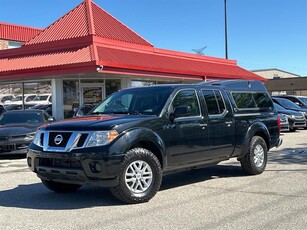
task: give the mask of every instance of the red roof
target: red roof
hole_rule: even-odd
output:
[[[18,25],[11,24],[5,23],[0,23],[0,39],[9,40],[15,41],[24,42],[28,41],[36,35],[42,30],[40,29],[29,27]]]
[[[164,77],[191,78],[201,80],[208,78],[232,78],[266,80],[265,79],[236,65],[236,61],[197,55],[155,48],[147,41],[123,24],[102,9],[90,0],[86,0],[31,39],[25,45],[20,48],[0,51],[0,79],[7,80],[14,78],[23,77],[58,75],[68,73],[95,72],[98,65],[103,67],[100,72],[105,72],[125,74]]]

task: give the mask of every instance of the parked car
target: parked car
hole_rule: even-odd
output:
[[[37,95],[34,99],[26,102],[25,104],[33,106],[36,105],[45,105],[52,104],[52,95],[49,93],[45,93],[47,94],[41,94]]]
[[[304,102],[305,105],[307,105],[307,96],[296,96],[303,102]]]
[[[305,117],[306,120],[307,118],[307,109],[299,107],[298,105],[293,102],[289,100],[284,98],[277,97],[273,96],[275,97],[272,97],[273,101],[277,104],[278,104],[284,108],[285,109],[291,110],[303,113],[303,114]],[[305,127],[306,129],[306,126]]]
[[[289,100],[293,102],[299,106],[299,107],[307,109],[307,103],[304,102],[300,97],[293,95],[279,95],[274,97],[284,98]]]
[[[280,131],[283,132],[291,130],[289,128],[289,123],[288,119],[286,115],[282,114],[279,113],[278,116],[280,119],[280,128],[281,126]]]
[[[22,95],[17,95],[15,98],[9,101],[7,101],[3,104],[7,105],[11,105],[14,104],[21,105],[22,103],[22,97],[23,99]],[[38,94],[24,94],[24,103],[25,103],[34,99],[37,95]]]
[[[83,116],[89,113],[95,106],[94,104],[83,104],[83,105],[78,107],[74,113],[73,117],[78,117]]]
[[[289,125],[288,129],[291,131],[296,131],[296,129],[301,128],[305,128],[306,126],[306,119],[303,113],[290,110],[284,108],[278,104],[274,102],[274,106],[278,113],[287,117]]]
[[[6,111],[6,110],[3,105],[0,105],[0,115]]]
[[[8,111],[3,113],[0,117],[0,154],[26,154],[29,145],[32,141],[35,135],[35,133],[38,127],[45,123],[54,121],[54,119],[45,112],[41,110],[17,110],[13,111]]]
[[[7,101],[13,100],[15,97],[13,94],[0,94],[0,103],[5,103]]]
[[[27,155],[27,163],[30,169],[38,175],[44,185],[52,191],[62,193],[75,191],[83,185],[89,185],[110,187],[114,196],[126,203],[139,203],[149,201],[158,191],[164,174],[197,168],[212,165],[231,158],[235,158],[239,160],[244,171],[251,175],[261,174],[265,169],[267,162],[267,153],[271,148],[280,146],[282,142],[280,135],[280,121],[270,96],[262,82],[230,80],[193,84],[161,85],[125,89],[113,94],[98,105],[86,116],[62,120],[40,128],[30,146]]]
[[[21,110],[23,109],[23,105],[21,104],[12,104],[10,105],[4,105],[4,107],[6,111],[15,110]],[[29,107],[29,106],[25,104],[24,107],[24,109],[28,109]]]
[[[37,105],[35,105],[28,108],[30,109],[34,109],[43,110],[47,112],[51,117],[52,115],[52,104],[44,105],[39,105],[41,104]]]

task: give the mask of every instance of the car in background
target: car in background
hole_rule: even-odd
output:
[[[25,94],[22,96],[23,95],[18,95],[13,99],[9,101],[7,101],[3,104],[7,105],[11,105],[15,104],[18,105],[22,105],[23,101],[22,103],[22,98],[24,98],[24,103],[28,102],[34,99],[37,95],[38,94]]]
[[[289,122],[287,116],[284,114],[278,113],[278,117],[280,118],[280,127],[281,127],[280,131],[283,132],[288,131],[290,130],[289,126]]]
[[[85,115],[89,113],[96,105],[92,104],[82,104],[84,105],[79,106],[74,113],[73,117],[80,117]]]
[[[43,110],[47,112],[51,117],[52,115],[52,104],[45,105],[41,105],[39,104],[37,105],[32,106],[28,109],[34,109]]]
[[[27,105],[32,105],[30,106],[39,105],[45,105],[52,104],[52,94],[48,93],[44,94],[41,94],[37,95],[34,99],[26,102]]]
[[[293,95],[279,95],[274,97],[277,97],[287,99],[291,101],[300,107],[303,108],[307,109],[307,105],[302,99],[297,96]]]
[[[274,106],[277,111],[279,115],[283,115],[287,117],[289,125],[288,130],[292,131],[293,132],[297,130],[295,129],[301,128],[305,128],[306,126],[306,119],[303,113],[290,110],[284,108],[278,104],[274,102],[273,101]]]
[[[44,111],[40,110],[16,110],[4,112],[0,117],[0,155],[22,154],[26,154],[28,146],[32,141],[35,135],[37,128],[43,124],[54,121],[54,119]]]
[[[296,96],[302,101],[303,101],[306,106],[307,104],[307,96]]]
[[[30,106],[24,105],[24,109],[22,104],[12,104],[10,105],[4,105],[5,110],[8,111],[13,110],[17,110],[28,109],[29,107]]]
[[[3,105],[0,105],[0,115],[6,111],[6,110]]]
[[[283,98],[281,98],[273,96],[272,98],[274,102],[278,104],[284,108],[286,109],[293,110],[298,112],[302,112],[307,120],[307,109],[303,108],[302,108],[293,102],[287,99]]]
[[[0,103],[5,103],[7,101],[13,100],[15,97],[13,94],[0,94]]]

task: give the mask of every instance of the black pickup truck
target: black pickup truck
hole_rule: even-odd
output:
[[[232,80],[192,84],[160,85],[147,87],[123,89],[113,94],[98,105],[87,116],[52,123],[39,128],[27,154],[27,162],[31,170],[35,172],[46,187],[55,192],[72,192],[84,185],[90,185],[110,187],[113,194],[119,199],[127,203],[137,203],[149,201],[158,191],[164,174],[211,165],[235,157],[239,160],[244,171],[250,174],[261,174],[266,167],[268,150],[281,144],[280,131],[280,122],[270,97],[262,82]]]

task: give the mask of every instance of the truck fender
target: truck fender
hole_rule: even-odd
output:
[[[133,146],[138,146],[139,143],[150,143],[151,147],[152,145],[156,151],[149,149],[150,150],[156,155],[159,160],[161,160],[161,167],[163,168],[166,166],[167,162],[166,152],[164,143],[158,134],[147,128],[139,127],[140,128],[136,128],[128,130],[122,133],[115,143],[116,143],[114,147],[120,152],[124,154],[130,150]]]
[[[258,121],[258,122],[253,123],[248,129],[243,141],[242,148],[240,153],[238,157],[240,159],[244,158],[245,156],[248,152],[250,146],[250,142],[251,140],[255,135],[260,136],[264,139],[267,144],[268,150],[270,146],[270,135],[268,130],[265,124],[261,122]]]

